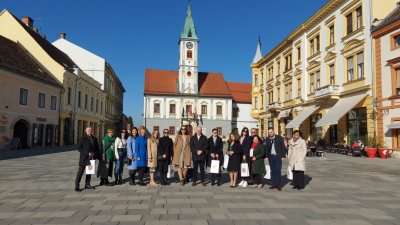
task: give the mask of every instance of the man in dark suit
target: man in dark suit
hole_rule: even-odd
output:
[[[198,169],[200,166],[200,172],[201,182],[202,186],[206,186],[205,179],[205,164],[207,157],[207,146],[208,142],[207,137],[202,134],[202,128],[203,127],[199,126],[196,129],[196,134],[190,138],[190,144],[192,155],[193,165],[193,169],[192,186],[196,186]]]
[[[87,165],[90,165],[90,160],[92,159],[96,159],[99,154],[99,147],[98,140],[93,135],[92,128],[88,126],[85,130],[85,135],[79,140],[78,147],[79,153],[80,151],[79,168],[76,176],[75,185],[75,191],[82,191],[79,187],[80,182],[84,172]],[[95,188],[90,185],[91,175],[86,174],[85,185],[85,189],[93,189]]]
[[[211,185],[213,186],[215,185],[215,181],[217,178],[217,185],[220,186],[221,184],[221,167],[223,164],[224,157],[223,152],[223,144],[222,140],[218,135],[218,130],[214,128],[212,131],[212,135],[208,140],[208,153],[210,157],[211,160],[219,160],[219,173],[217,174],[211,174]]]
[[[285,140],[280,136],[275,134],[273,128],[269,127],[271,128],[268,128],[268,137],[266,140],[265,148],[267,157],[269,160],[269,164],[271,168],[271,176],[272,184],[270,188],[271,189],[276,189],[280,191],[282,191],[281,181],[281,177],[282,159],[286,157],[287,150]]]

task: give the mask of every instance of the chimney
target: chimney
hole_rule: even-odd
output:
[[[26,16],[22,17],[22,22],[27,26],[32,29],[33,29],[33,20],[29,17]]]
[[[38,28],[33,28],[33,29],[35,33],[39,33],[38,30]]]
[[[66,33],[60,33],[60,39],[66,39]]]
[[[41,35],[43,39],[47,40],[46,39],[46,35]]]

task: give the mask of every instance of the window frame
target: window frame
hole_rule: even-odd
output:
[[[161,111],[160,102],[153,102],[153,112],[155,115],[159,115]]]
[[[46,105],[45,101],[46,101],[45,93],[41,92],[39,92],[38,95],[38,108],[44,109],[46,106],[44,105]],[[44,101],[41,101],[42,100]]]
[[[19,104],[19,105],[26,106],[28,105],[28,101],[29,91],[27,88],[20,88]],[[26,92],[26,96],[25,94]]]
[[[57,96],[51,95],[51,100],[50,109],[53,110],[57,110]]]

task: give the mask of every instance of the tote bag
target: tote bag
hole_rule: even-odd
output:
[[[242,163],[241,166],[241,177],[248,177],[250,176],[249,172],[249,168],[248,163]]]
[[[90,160],[90,165],[87,165],[85,171],[86,174],[89,175],[94,175],[96,170],[96,161],[94,160]]]
[[[266,179],[271,179],[271,172],[270,165],[267,163],[266,162],[265,167],[266,173],[264,177]]]
[[[289,180],[293,180],[293,174],[291,166],[288,166],[287,173],[287,179]]]
[[[229,155],[224,155],[224,161],[223,168],[227,169],[229,161]]]
[[[211,162],[210,173],[214,174],[218,174],[219,173],[220,165],[219,167],[220,161],[218,160],[212,160]]]
[[[173,165],[168,165],[167,178],[173,178],[174,176],[174,169]]]

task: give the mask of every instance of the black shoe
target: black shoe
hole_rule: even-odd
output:
[[[101,179],[101,181],[99,185],[100,186],[106,185],[105,184],[105,180],[103,179]]]
[[[278,192],[279,191],[282,191],[282,188],[281,187],[277,187]]]
[[[292,189],[299,189],[297,187],[293,186]]]
[[[81,192],[82,191],[79,187],[75,187],[75,191],[77,192]]]
[[[215,186],[215,182],[213,182],[212,181],[211,186]]]
[[[274,186],[270,186],[269,189],[276,189],[278,187]]]
[[[94,187],[89,184],[87,184],[86,186],[85,184],[85,189],[95,189],[95,187]]]
[[[105,185],[108,186],[113,186],[113,183],[112,183],[107,180],[105,180]]]
[[[139,182],[139,186],[145,186],[147,185],[143,182]]]
[[[122,184],[122,179],[119,179],[118,181],[118,185],[122,185],[123,183]]]

